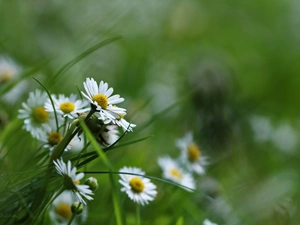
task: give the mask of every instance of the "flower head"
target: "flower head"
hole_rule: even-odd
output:
[[[15,64],[12,60],[6,57],[1,56],[0,59],[0,84],[6,83],[7,82],[12,79],[13,79],[18,76],[19,76],[21,68]]]
[[[204,165],[206,165],[206,157],[203,157],[200,150],[198,145],[194,142],[192,132],[188,132],[183,138],[177,140],[176,143],[177,147],[181,150],[181,159],[184,163],[189,171],[194,172],[198,174],[205,174]]]
[[[121,179],[118,182],[124,186],[121,189],[122,192],[126,192],[126,193],[130,199],[139,204],[143,205],[148,204],[148,202],[153,200],[157,194],[156,187],[153,183],[151,183],[150,179],[143,177],[146,174],[141,169],[133,167],[123,167],[123,168],[119,170]],[[121,174],[123,173],[129,173],[127,174]]]
[[[191,174],[184,171],[180,166],[178,162],[167,156],[166,156],[158,158],[158,163],[161,168],[162,168],[163,172],[163,176],[164,178],[179,184],[183,186],[189,188],[185,190],[192,191],[189,189],[195,189],[195,182]]]
[[[119,115],[124,115],[126,114],[126,110],[122,108],[116,107],[113,105],[120,103],[124,101],[124,98],[120,98],[120,95],[112,95],[113,91],[113,88],[108,88],[108,84],[102,81],[98,85],[96,81],[92,78],[87,78],[85,82],[83,83],[86,93],[82,92],[83,96],[88,99],[89,102],[95,106],[100,116],[99,119],[103,120],[105,124],[115,120],[119,118]]]
[[[53,224],[59,224],[59,225],[63,224],[67,225],[72,216],[72,212],[71,208],[73,204],[77,201],[77,198],[73,195],[71,191],[65,190],[67,191],[62,192],[53,202],[50,208],[49,212],[50,218]],[[83,207],[83,213],[82,213],[74,218],[74,224],[82,224],[86,221],[87,213],[87,207]]]
[[[23,109],[20,109],[19,112],[18,118],[24,119],[24,123],[23,128],[30,132],[33,137],[39,138],[40,135],[42,130],[49,128],[49,124],[52,119],[53,121],[53,115],[45,110],[44,105],[45,102],[48,98],[47,93],[43,92],[39,90],[34,91],[36,92],[31,92],[28,99],[26,103],[22,102]]]
[[[69,98],[64,95],[59,93],[58,98],[55,96],[53,96],[54,107],[57,113],[66,117],[73,119],[77,117],[79,112],[80,113],[86,112],[90,109],[88,108],[84,108],[88,105],[88,101],[79,100],[75,94],[71,94]],[[49,98],[48,100],[45,104],[45,110],[49,112],[53,112],[54,110],[50,100]]]
[[[79,201],[85,204],[87,203],[83,199],[92,200],[94,199],[90,196],[94,193],[90,190],[88,185],[82,185],[80,184],[80,180],[84,177],[84,173],[80,173],[76,174],[77,167],[71,167],[71,161],[68,161],[67,164],[61,159],[59,160],[53,161],[54,164],[56,168],[58,174],[60,174],[64,179],[64,186],[66,190],[70,190],[75,194]]]

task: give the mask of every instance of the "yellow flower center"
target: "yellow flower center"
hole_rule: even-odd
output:
[[[35,122],[39,123],[43,123],[47,122],[49,118],[49,114],[45,109],[43,106],[39,106],[39,107],[34,108],[32,112],[32,116]]]
[[[176,168],[172,168],[170,171],[171,175],[177,178],[178,179],[180,179],[182,177],[182,173],[177,169]]]
[[[197,161],[198,158],[201,157],[201,153],[197,145],[193,143],[189,145],[187,150],[188,158],[190,162],[194,162]]]
[[[93,96],[92,100],[97,102],[97,103],[101,108],[106,109],[108,105],[108,99],[106,95],[102,94],[97,94]]]
[[[48,140],[49,144],[53,146],[53,145],[57,145],[61,140],[63,136],[59,133],[57,132],[51,132],[48,137]]]
[[[61,108],[62,112],[66,114],[72,112],[75,108],[75,107],[74,103],[70,102],[65,102],[60,105],[60,110]]]
[[[80,184],[80,180],[75,180],[74,183],[78,185]]]
[[[10,80],[13,76],[13,73],[6,71],[8,72],[4,72],[0,77],[0,83],[5,83]]]
[[[69,204],[65,203],[61,203],[57,205],[55,210],[57,214],[66,219],[70,219],[72,215],[71,208]]]
[[[131,179],[129,183],[129,184],[134,192],[139,193],[143,191],[145,186],[142,180],[138,177],[135,177]]]

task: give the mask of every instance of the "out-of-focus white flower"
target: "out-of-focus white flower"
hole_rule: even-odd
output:
[[[30,132],[33,137],[38,138],[40,137],[42,131],[46,129],[51,129],[50,124],[54,119],[54,115],[50,113],[45,110],[44,105],[44,104],[48,98],[47,93],[39,90],[34,91],[36,92],[30,92],[29,97],[26,103],[24,102],[22,103],[23,109],[20,109],[19,112],[18,118],[23,119],[24,119],[24,123],[23,128]]]
[[[205,172],[204,165],[208,164],[206,163],[206,157],[202,156],[201,152],[198,145],[194,142],[192,132],[188,132],[183,138],[177,140],[176,143],[177,147],[181,150],[181,160],[182,160],[184,164],[190,172],[194,172],[198,174],[204,174]]]
[[[49,210],[49,214],[52,224],[57,225],[67,225],[72,216],[72,214],[71,207],[73,203],[77,201],[77,198],[73,195],[71,191],[64,191],[54,200]],[[72,222],[72,224],[76,225],[78,224],[82,224],[86,221],[87,217],[87,206],[85,206],[82,213],[76,216]]]
[[[180,166],[178,162],[167,156],[162,157],[158,158],[158,165],[162,168],[163,172],[163,176],[164,178],[179,184],[185,187],[187,187],[186,190],[189,191],[193,191],[190,189],[195,189],[195,182],[193,176],[189,173],[185,172]]]
[[[212,222],[208,219],[206,219],[203,221],[203,225],[217,225],[217,224]]]

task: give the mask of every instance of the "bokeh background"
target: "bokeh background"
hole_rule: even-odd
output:
[[[42,87],[29,76],[34,76],[53,93],[76,93],[83,88],[82,84],[86,77],[93,77],[96,81],[105,80],[126,101],[121,105],[127,109],[127,119],[138,126],[121,141],[128,141],[149,136],[146,140],[107,153],[108,158],[112,161],[116,169],[126,166],[140,167],[149,175],[161,177],[161,171],[157,164],[157,158],[164,155],[179,156],[174,141],[184,136],[187,131],[193,131],[195,139],[209,162],[206,175],[196,177],[198,191],[190,193],[168,184],[156,182],[159,194],[155,200],[141,210],[142,224],[174,224],[182,217],[185,224],[201,224],[206,217],[219,224],[265,224],[299,224],[299,213],[299,130],[300,126],[299,113],[300,63],[300,40],[299,21],[300,4],[297,0],[238,1],[234,0],[222,1],[178,0],[126,1],[122,0],[108,1],[91,0],[83,1],[2,1],[0,3],[0,54],[10,58],[22,69],[23,73],[14,79],[11,87],[0,84],[1,95],[0,108],[1,173],[15,173],[34,150],[31,137],[20,127],[12,131],[13,135],[1,135],[17,116],[22,102],[27,100],[29,92]],[[88,204],[88,224],[115,224],[108,175],[97,175],[100,186],[93,201]],[[121,38],[90,53],[57,77],[53,77],[65,65],[88,49],[100,42],[117,36]],[[135,224],[135,204],[122,195],[127,224]],[[93,170],[107,170],[98,159],[89,167]]]

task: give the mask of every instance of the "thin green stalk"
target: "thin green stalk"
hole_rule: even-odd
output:
[[[136,204],[136,224],[139,225],[140,225],[140,205],[138,204]]]

